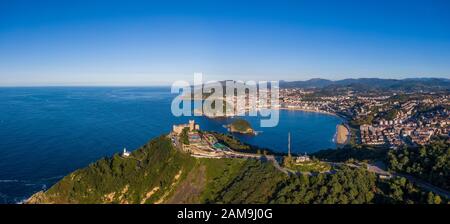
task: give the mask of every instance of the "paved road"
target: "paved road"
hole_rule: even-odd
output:
[[[412,176],[411,175],[394,173],[384,170],[378,166],[373,164],[367,164],[367,170],[378,175],[388,176],[395,177],[403,177],[409,180],[409,181],[426,190],[446,197],[450,199],[450,192],[440,188],[432,185],[426,182]],[[267,161],[271,161],[274,164],[275,168],[284,173],[288,175],[296,174],[300,174],[302,173],[292,171],[288,169],[281,167],[276,157],[272,155],[264,156],[257,155],[255,154],[233,153],[234,156],[244,158],[249,158],[264,159],[264,157]],[[355,168],[360,168],[365,164],[359,164],[337,163],[329,162],[327,163],[333,166],[340,166],[344,165]],[[305,173],[303,174],[311,175],[311,173]]]
[[[426,190],[430,191],[436,194],[438,194],[444,196],[449,199],[450,199],[450,192],[447,191],[438,187],[437,187],[417,178],[407,174],[402,174],[394,173],[393,176],[402,177],[406,178],[407,179],[411,182]]]
[[[368,171],[379,175],[397,177],[403,177],[407,179],[411,182],[424,189],[432,192],[446,197],[450,200],[450,192],[435,186],[431,185],[431,184],[419,179],[407,174],[392,173],[384,170],[378,166],[373,164],[367,164]],[[264,160],[264,159],[273,163],[274,167],[280,171],[288,175],[297,174],[303,174],[301,173],[292,171],[288,169],[281,167],[278,161],[276,156],[271,155],[265,156],[255,154],[234,152],[235,151],[230,151],[225,153],[225,157],[234,158],[250,158]],[[326,162],[332,166],[340,166],[344,165],[355,168],[360,168],[365,164],[352,164],[344,163]],[[311,173],[303,173],[307,175],[311,175]],[[175,143],[176,148],[180,146]]]
[[[450,199],[450,192],[443,189],[435,186],[429,183],[419,179],[411,175],[405,174],[395,173],[386,171],[375,165],[371,164],[367,164],[368,170],[370,172],[380,175],[396,177],[403,177],[409,180],[409,181],[426,190],[445,197],[449,199]],[[363,164],[357,164],[335,163],[330,163],[332,162],[328,163],[331,165],[338,166],[345,165],[351,167],[357,168],[361,168]]]
[[[281,167],[278,162],[275,156],[271,155],[266,156],[264,157],[268,159],[267,160],[272,162],[273,163],[275,168],[288,175],[290,175],[290,172],[286,169]]]

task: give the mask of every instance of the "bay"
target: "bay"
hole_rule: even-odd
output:
[[[14,87],[9,88],[0,88],[0,203],[17,203],[38,191],[47,188],[69,173],[99,159],[122,151],[124,147],[132,151],[155,137],[170,132],[173,124],[184,123],[193,118],[203,130],[226,132],[224,125],[230,122],[230,119],[214,120],[203,117],[174,117],[170,109],[172,100],[176,95],[170,93],[170,87]],[[298,111],[281,110],[279,125],[272,128],[259,128],[260,117],[245,117],[260,134],[253,136],[236,135],[244,142],[280,152],[287,152],[287,133],[292,132],[292,152],[309,153],[324,149],[337,147],[332,140],[335,133],[336,125],[342,122],[341,118],[332,115]]]

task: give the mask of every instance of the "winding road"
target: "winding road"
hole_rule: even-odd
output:
[[[378,175],[382,175],[392,177],[401,177],[405,178],[423,189],[445,197],[449,199],[450,199],[450,192],[441,188],[440,188],[420,179],[408,174],[405,174],[390,172],[384,170],[378,166],[371,164],[367,164],[367,170]],[[357,168],[361,168],[364,164],[355,164],[335,163],[331,163],[329,164],[336,165],[344,165]]]

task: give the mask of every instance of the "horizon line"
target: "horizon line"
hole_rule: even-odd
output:
[[[169,87],[173,84],[167,83],[156,82],[154,83],[143,84],[129,83],[130,84],[122,83],[95,83],[97,84],[91,83],[47,83],[25,84],[0,84],[0,88],[12,88],[17,87],[15,88],[26,87]],[[339,81],[350,79],[358,80],[365,79],[391,80],[396,80],[400,81],[405,80],[432,79],[445,80],[450,81],[450,78],[440,77],[427,77],[405,78],[387,78],[367,77],[353,78],[333,79],[329,79],[317,77],[303,80],[299,79],[300,80],[277,80],[280,82],[303,82],[320,79],[322,80],[326,80],[334,82]],[[218,81],[239,81],[237,80],[227,79],[217,80]],[[239,80],[240,81],[247,81],[245,80]]]

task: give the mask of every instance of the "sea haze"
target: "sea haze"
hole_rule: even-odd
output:
[[[88,87],[36,87],[32,88],[0,88],[0,203],[17,203],[38,191],[47,188],[69,173],[101,158],[119,152],[125,147],[130,150],[134,150],[156,136],[169,132],[173,124],[187,122],[190,117],[174,117],[170,111],[171,101],[175,95],[171,94],[169,87]],[[292,132],[292,152],[312,152],[322,149],[336,147],[332,140],[336,127],[342,120],[336,116],[296,111],[280,111],[280,122],[276,128],[260,128],[258,117],[247,118],[260,134],[254,137],[242,136],[237,137],[250,144],[281,151],[287,151],[287,132]],[[227,132],[223,126],[228,120],[212,120],[202,117],[194,117],[202,129]]]

